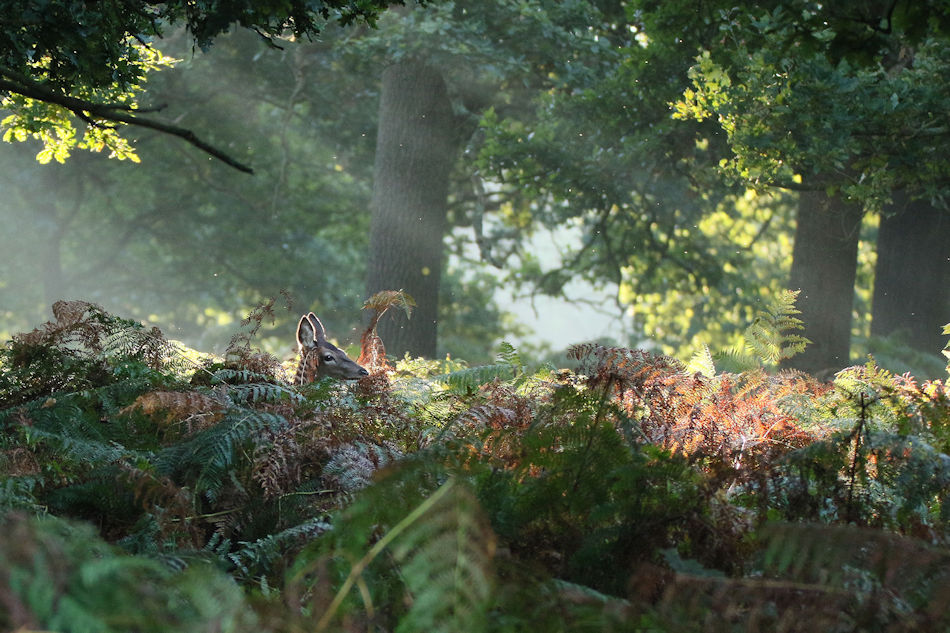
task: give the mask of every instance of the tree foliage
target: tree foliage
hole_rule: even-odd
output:
[[[1,122],[6,129],[4,140],[24,141],[29,136],[40,140],[44,146],[37,158],[42,162],[65,160],[71,149],[109,150],[111,156],[138,160],[134,150],[118,132],[117,126],[130,125],[155,129],[180,137],[243,171],[251,170],[197,137],[189,130],[140,115],[152,111],[139,106],[136,99],[149,73],[172,62],[154,47],[169,30],[183,25],[196,45],[206,49],[220,35],[236,24],[255,31],[268,40],[285,36],[306,37],[317,35],[326,22],[333,19],[344,25],[358,20],[372,23],[391,2],[376,0],[365,1],[329,0],[318,2],[249,2],[227,3],[202,2],[130,3],[110,1],[93,6],[70,0],[3,2],[0,8],[9,18],[0,30],[0,89],[3,107],[13,112]],[[73,122],[76,118],[85,124],[84,135],[78,140]]]
[[[720,168],[732,179],[757,187],[778,186],[841,190],[847,197],[877,209],[896,190],[905,188],[925,192],[928,198],[942,199],[947,166],[942,153],[947,85],[942,69],[946,66],[948,13],[939,3],[892,3],[889,14],[876,15],[872,2],[855,8],[853,13],[830,8],[781,6],[723,12],[723,38],[726,46],[714,55],[705,49],[690,72],[693,85],[675,105],[674,117],[715,118],[727,136],[732,156],[723,157]]]

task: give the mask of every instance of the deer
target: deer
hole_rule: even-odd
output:
[[[300,386],[308,384],[326,376],[345,380],[355,380],[368,375],[368,371],[347,356],[345,352],[326,340],[325,330],[321,322],[314,313],[310,313],[301,317],[297,328],[296,337],[301,358],[294,380],[294,384]]]

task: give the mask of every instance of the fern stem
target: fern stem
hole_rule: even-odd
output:
[[[184,519],[174,518],[169,518],[170,522],[190,521],[198,519],[205,520],[211,518],[215,518],[220,516],[224,516],[238,512],[241,508],[234,508],[226,510],[211,513],[191,515],[183,518]]]
[[[857,428],[855,430],[855,435],[854,452],[850,466],[849,481],[849,488],[846,506],[847,518],[849,522],[854,520],[853,498],[856,481],[858,462],[860,458],[861,442],[862,437],[866,423],[867,405],[865,399],[866,393],[860,392],[860,414]]]
[[[333,600],[316,625],[316,631],[323,631],[337,612],[340,606],[365,569],[384,549],[439,502],[455,485],[454,479],[450,479],[391,529],[358,561],[354,564],[348,576]]]

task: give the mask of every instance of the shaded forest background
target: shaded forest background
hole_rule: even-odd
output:
[[[799,365],[814,372],[839,368],[871,350],[896,369],[938,376],[948,304],[947,215],[943,209],[946,163],[938,149],[943,141],[945,13],[936,6],[886,8],[872,2],[843,11],[758,6],[740,10],[713,3],[462,3],[387,11],[376,28],[328,25],[317,39],[282,42],[237,29],[201,52],[183,30],[161,40],[162,52],[182,61],[148,77],[146,102],[167,105],[161,116],[203,136],[257,171],[249,177],[165,134],[128,130],[142,165],[77,151],[61,165],[48,154],[38,166],[33,143],[3,145],[4,225],[1,300],[4,333],[29,329],[59,297],[81,297],[147,321],[198,347],[221,347],[247,309],[285,290],[297,303],[273,324],[273,335],[285,340],[299,309],[315,309],[338,334],[356,329],[361,299],[381,288],[403,288],[418,299],[415,320],[383,326],[394,351],[488,361],[498,341],[544,327],[543,314],[532,324],[517,323],[494,300],[497,289],[557,296],[621,314],[623,343],[688,356],[707,346],[717,352],[735,345],[757,311],[785,287],[804,289],[799,302],[812,346]],[[559,236],[559,258],[539,257],[536,240],[548,230]]]

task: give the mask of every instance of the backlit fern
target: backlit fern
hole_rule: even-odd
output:
[[[810,342],[798,333],[804,329],[802,321],[796,317],[800,312],[794,305],[800,291],[783,290],[758,312],[754,320],[745,330],[743,334],[744,347],[726,352],[721,355],[722,362],[733,370],[739,371],[762,367],[773,369],[782,362],[802,352]]]
[[[715,455],[724,461],[739,464],[756,460],[760,454],[781,453],[807,442],[816,429],[805,425],[785,410],[785,403],[801,397],[816,397],[828,390],[806,376],[794,373],[785,373],[774,376],[759,370],[741,374],[688,372],[684,365],[672,358],[657,356],[645,351],[603,347],[595,344],[573,347],[570,354],[581,362],[581,370],[589,373],[591,387],[600,390],[620,404],[636,426],[644,441],[689,454]]]

